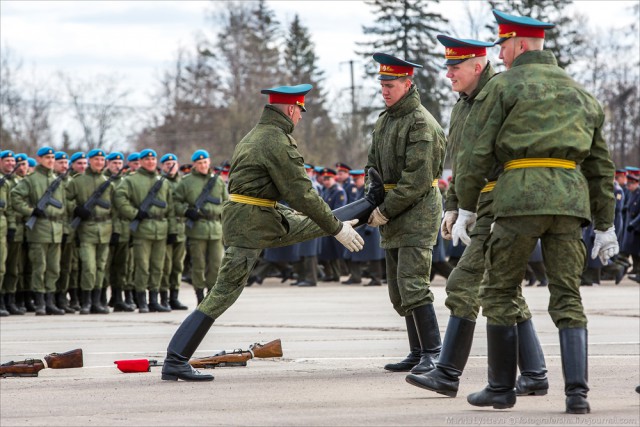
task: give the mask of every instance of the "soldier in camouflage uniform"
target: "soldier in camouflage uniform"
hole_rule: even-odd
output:
[[[210,171],[210,162],[209,153],[205,150],[197,150],[193,154],[191,159],[193,163],[192,171],[181,180],[174,192],[174,200],[176,207],[176,216],[193,220],[193,226],[186,229],[186,234],[189,240],[192,267],[191,276],[197,299],[199,304],[204,298],[204,288],[211,288],[216,281],[224,250],[222,242],[222,227],[221,223],[222,205],[228,198],[228,193],[224,182],[219,176],[213,177]],[[208,193],[214,201],[205,203],[197,210],[195,206],[196,201],[211,178],[216,182]],[[171,298],[177,300],[178,288],[171,292]]]
[[[160,290],[160,304],[169,309],[186,310],[188,307],[182,304],[178,299],[178,292],[180,287],[186,252],[185,217],[181,215],[176,215],[176,226],[175,233],[168,234],[163,274]],[[166,176],[171,188],[172,195],[175,195],[175,191],[181,180],[181,175],[179,174],[178,159],[175,154],[169,153],[162,156],[160,160],[162,171]]]
[[[456,397],[460,377],[468,358],[473,340],[473,335],[480,304],[480,286],[484,272],[484,245],[489,235],[491,224],[494,220],[491,208],[493,197],[493,187],[503,165],[497,165],[492,169],[488,184],[481,191],[477,207],[478,217],[464,253],[449,277],[446,284],[447,298],[445,302],[451,313],[440,357],[433,371],[419,375],[411,374],[405,379],[411,384],[452,397]],[[486,56],[486,48],[494,44],[467,39],[458,39],[438,34],[438,39],[446,48],[447,77],[452,80],[452,89],[461,95],[452,112],[448,140],[448,150],[454,161],[452,165],[453,178],[447,196],[441,230],[443,238],[451,240],[451,229],[457,216],[458,202],[455,189],[456,157],[459,148],[464,144],[473,144],[472,140],[461,140],[462,129],[476,96],[495,73]],[[519,355],[518,362],[522,375],[516,383],[516,392],[520,395],[546,395],[548,388],[544,355],[531,320],[531,313],[518,287],[517,303],[520,308],[517,319]]]
[[[29,250],[28,254],[32,270],[31,285],[35,295],[36,315],[54,314],[63,315],[65,311],[56,307],[54,300],[56,285],[60,272],[60,263],[61,245],[63,234],[63,225],[66,218],[64,188],[59,185],[53,194],[53,198],[61,203],[61,209],[50,204],[43,209],[37,208],[37,203],[56,179],[53,169],[55,158],[55,151],[50,147],[41,147],[37,152],[37,160],[38,164],[34,172],[18,183],[11,193],[11,203],[16,212],[28,220],[32,216],[37,218],[33,228],[26,230],[26,239],[29,244]]]
[[[605,114],[596,99],[575,82],[559,67],[553,54],[543,50],[544,30],[554,26],[531,18],[508,15],[494,10],[499,29],[500,58],[504,60],[507,71],[491,79],[477,96],[464,126],[462,138],[475,143],[461,147],[457,161],[458,168],[456,179],[459,215],[452,230],[453,238],[469,239],[465,232],[473,226],[478,197],[496,160],[505,166],[495,185],[493,207],[495,220],[486,248],[485,263],[486,269],[481,298],[483,314],[487,319],[488,363],[488,387],[467,397],[473,406],[492,406],[498,409],[513,407],[516,401],[515,388],[518,353],[518,329],[516,325],[521,309],[516,301],[529,257],[539,238],[548,274],[550,295],[549,314],[559,330],[561,355],[565,385],[567,413],[587,413],[591,410],[587,398],[587,322],[580,296],[580,278],[586,255],[581,235],[581,225],[594,221],[596,233],[592,257],[599,256],[604,263],[619,251],[613,223],[614,207],[613,185],[614,167],[601,132]]]
[[[8,193],[9,186],[7,182],[10,178],[4,175],[10,173],[14,170],[15,162],[14,151],[8,150],[0,152],[0,162],[4,165],[5,161],[11,169],[6,173],[4,167],[0,168],[0,179],[2,180],[0,188],[0,317],[5,317],[10,315],[5,306],[5,293],[2,287],[6,270],[5,265],[8,247],[7,242],[8,223],[7,216],[10,206],[9,191]],[[9,159],[13,160],[12,163]]]
[[[104,276],[112,230],[112,202],[113,188],[110,184],[99,198],[100,202],[91,209],[85,208],[85,204],[102,184],[109,180],[102,173],[105,163],[105,152],[100,149],[93,149],[87,155],[89,162],[89,166],[84,173],[73,178],[67,186],[66,193],[69,209],[74,219],[78,218],[82,221],[76,230],[78,237],[78,254],[82,266],[80,283],[81,293],[81,307],[80,314],[109,314],[109,309],[103,304],[102,295]]]
[[[358,220],[341,222],[331,211],[312,187],[303,167],[304,162],[291,133],[302,116],[304,109],[304,95],[312,88],[311,84],[262,90],[270,97],[270,104],[266,105],[258,124],[237,144],[231,163],[229,187],[230,199],[224,205],[222,219],[224,241],[227,246],[216,283],[201,304],[179,327],[169,344],[162,372],[162,380],[211,381],[213,376],[201,373],[193,369],[188,362],[214,321],[232,305],[240,295],[263,248],[284,246],[325,235],[333,235],[351,251],[362,249],[362,240],[353,227]],[[360,212],[350,212],[357,218],[367,215],[377,203],[365,201]],[[275,200],[283,200],[290,204],[291,208],[280,205]]]
[[[434,361],[440,352],[441,342],[429,281],[433,247],[436,243],[442,208],[442,198],[436,182],[442,173],[446,140],[443,130],[434,118],[421,104],[418,90],[412,80],[414,68],[422,66],[381,53],[375,53],[372,58],[380,64],[380,75],[382,94],[387,108],[379,117],[375,125],[372,144],[369,150],[366,169],[373,167],[380,171],[387,191],[384,203],[374,210],[368,222],[370,226],[381,228],[381,245],[386,251],[387,280],[390,299],[394,308],[400,316],[405,318],[411,353],[403,361],[386,365],[385,369],[398,372],[411,370],[412,373],[424,373],[434,368]]]
[[[130,175],[120,183],[115,192],[114,200],[120,216],[130,221],[136,220],[140,221],[138,228],[131,232],[133,239],[133,254],[135,266],[134,280],[138,307],[140,313],[153,312],[167,312],[171,311],[158,303],[158,296],[161,282],[168,234],[176,234],[175,217],[171,190],[169,182],[163,181],[155,198],[163,207],[153,204],[148,211],[141,210],[140,206],[156,182],[161,179],[156,170],[157,162],[157,156],[155,151],[151,149],[145,149],[140,154],[140,162],[141,166],[134,174]],[[146,293],[147,288],[149,292],[149,303],[147,306]]]

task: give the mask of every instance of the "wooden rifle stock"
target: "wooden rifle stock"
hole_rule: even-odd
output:
[[[18,362],[11,361],[4,364],[0,365],[0,377],[37,377],[40,370],[44,369],[45,366],[41,359],[26,359]]]
[[[246,366],[247,361],[254,358],[265,358],[282,357],[283,353],[280,339],[276,339],[263,345],[258,343],[251,345],[247,351],[237,350],[230,353],[223,351],[215,355],[199,358],[190,359],[189,363],[195,368],[214,368],[217,366]]]
[[[77,349],[62,353],[52,353],[44,357],[48,368],[55,369],[61,369],[76,368],[83,367],[83,356],[82,349]]]

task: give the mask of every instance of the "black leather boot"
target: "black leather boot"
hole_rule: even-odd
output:
[[[45,304],[46,314],[51,315],[64,315],[65,311],[63,310],[58,308],[55,304],[55,294],[52,292],[50,292],[45,294],[45,299],[46,297]]]
[[[28,311],[27,310],[25,306],[25,292],[20,291],[15,293],[15,304],[18,310],[24,314]]]
[[[132,312],[133,311],[137,308],[137,306],[134,301],[134,291],[130,290],[126,290],[124,291],[125,297],[124,304],[130,307]]]
[[[169,303],[169,292],[167,291],[161,291],[159,292],[160,300],[160,305],[170,310],[171,310],[171,307]]]
[[[80,315],[91,314],[92,297],[91,291],[82,290],[81,293],[81,304]]]
[[[384,369],[395,372],[405,372],[409,371],[420,362],[421,352],[420,342],[417,333],[413,315],[405,316],[408,338],[409,338],[410,352],[405,359],[397,363],[391,363],[384,366]]]
[[[66,297],[66,292],[59,292],[55,294],[56,298],[56,304],[58,308],[69,314],[74,314],[75,310],[69,306],[69,302]]]
[[[151,291],[150,289],[149,294],[149,302],[148,307],[150,312],[169,312],[172,310],[169,308],[165,307],[162,305],[158,303],[158,291]]]
[[[358,219],[359,221],[356,227],[366,224],[370,215],[376,207],[383,203],[385,194],[384,191],[384,184],[380,175],[374,168],[369,168],[368,172],[369,182],[369,186],[366,191],[364,198],[351,203],[332,211],[339,220],[344,221],[354,219]]]
[[[467,398],[469,404],[482,407],[491,406],[495,409],[505,409],[513,407],[516,402],[515,384],[516,380],[518,343],[517,326],[487,325],[488,359],[488,384],[482,391],[470,394]]]
[[[214,322],[214,319],[195,309],[183,322],[175,333],[168,346],[167,353],[162,369],[162,380],[176,381],[180,379],[184,381],[212,381],[214,377],[208,374],[204,374],[193,368],[188,362]]]
[[[108,288],[104,287],[99,290],[101,290],[100,299],[100,303],[103,307],[107,307],[108,309],[107,293],[107,289]]]
[[[518,334],[518,364],[521,374],[518,378],[516,384],[516,392],[518,396],[531,395],[543,396],[547,394],[549,386],[546,374],[547,372],[544,355],[537,335],[531,319],[517,324]]]
[[[24,315],[26,310],[24,311],[19,308],[16,304],[16,294],[14,293],[8,293],[10,294],[5,294],[6,300],[6,309],[10,315]]]
[[[407,382],[418,387],[451,397],[456,397],[459,386],[459,378],[463,371],[469,356],[473,340],[473,336],[476,322],[467,319],[451,316],[448,323],[441,352],[435,369],[429,372],[422,374],[409,374],[406,378]]]
[[[0,294],[0,317],[8,317],[10,314],[8,310],[6,309],[5,300],[5,294]]]
[[[170,291],[170,297],[169,302],[171,309],[176,310],[186,310],[189,308],[188,307],[184,305],[178,300],[179,290],[175,289]]]
[[[110,312],[109,308],[103,304],[102,298],[103,294],[102,289],[98,288],[91,291],[91,300],[92,298],[91,310],[90,310],[92,314],[109,314]]]
[[[197,299],[197,304],[199,305],[202,301],[204,298],[204,289],[196,289],[195,292]]]
[[[75,310],[76,311],[80,311],[81,309],[79,297],[79,292],[80,292],[78,288],[72,288],[74,289],[69,289],[70,301],[69,306]]]
[[[417,374],[423,374],[435,369],[435,365],[440,353],[442,344],[437,320],[434,308],[432,304],[427,304],[422,306],[418,307],[413,310],[413,316],[417,332],[421,345],[421,358],[419,363],[411,369],[410,373]]]
[[[127,304],[123,301],[122,290],[119,288],[112,288],[112,292],[113,304],[114,312],[133,312],[134,308]]]
[[[36,312],[39,305],[36,301],[37,297],[36,292],[26,291],[23,292],[24,300],[24,306],[26,310],[26,312]]]
[[[565,384],[566,406],[566,412],[574,414],[585,414],[590,412],[590,406],[587,400],[588,384],[588,358],[587,354],[588,344],[587,328],[567,328],[559,330],[562,365]]]
[[[45,293],[35,292],[34,295],[34,303],[33,305],[36,317],[37,316],[41,315],[45,315],[47,314],[45,302]]]
[[[139,313],[149,313],[149,306],[147,305],[146,292],[147,291],[142,291],[140,292],[136,291],[136,297]]]

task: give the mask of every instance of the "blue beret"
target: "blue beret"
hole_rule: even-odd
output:
[[[373,53],[373,59],[380,64],[379,80],[394,80],[399,78],[413,75],[413,68],[422,68],[424,66],[407,61],[406,61],[388,54],[382,53]]]
[[[168,153],[164,155],[163,155],[160,160],[161,163],[165,163],[167,161],[178,161],[178,159],[176,155],[172,153]]]
[[[5,150],[1,152],[0,153],[0,159],[8,158],[11,157],[15,157],[15,153],[13,151],[9,150]]]
[[[106,160],[110,161],[113,160],[124,160],[124,155],[120,152],[111,152],[106,158]]]
[[[209,158],[209,154],[206,150],[203,149],[197,150],[192,154],[191,161],[194,162],[200,160],[207,159]]]
[[[85,153],[81,152],[75,152],[70,158],[70,162],[73,163],[77,160],[80,159],[85,159],[86,157]]]
[[[37,165],[37,164],[36,160],[30,157],[27,158],[28,166],[31,167],[36,167]]]
[[[55,153],[55,152],[52,147],[47,146],[45,146],[38,149],[36,155],[39,157],[46,155],[52,154],[53,156]]]
[[[62,151],[59,151],[55,153],[55,160],[67,159],[69,158],[68,154]]]
[[[138,161],[139,161],[140,155],[140,153],[136,152],[132,152],[134,153],[129,154],[127,158],[127,162]]]
[[[157,157],[157,153],[152,149],[148,149],[148,148],[141,151],[139,156],[140,160],[147,157]]]
[[[350,170],[349,173],[350,175],[355,176],[361,175],[365,175],[365,173],[364,169],[358,169],[356,170]]]
[[[88,158],[92,158],[98,156],[106,157],[104,150],[100,149],[91,149],[87,155]]]
[[[28,158],[26,154],[24,153],[20,153],[15,155],[15,160],[17,163],[27,161]]]

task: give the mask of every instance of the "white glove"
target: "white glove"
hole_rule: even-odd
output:
[[[388,223],[389,219],[387,218],[380,212],[379,207],[376,207],[376,208],[371,214],[369,218],[367,223],[372,227],[379,227],[380,225],[384,225]]]
[[[595,238],[591,256],[592,260],[598,256],[603,265],[607,265],[609,259],[619,253],[619,247],[617,237],[615,233],[615,227],[612,227],[605,231],[595,230]]]
[[[452,236],[451,234],[452,228],[458,217],[458,213],[457,209],[452,211],[446,211],[443,217],[441,225],[441,234],[443,238],[447,240],[451,240]]]
[[[354,230],[353,226],[358,223],[358,219],[351,220],[342,222],[343,226],[340,232],[336,235],[334,237],[351,252],[357,252],[361,250],[364,245],[364,241],[362,237]]]
[[[475,225],[477,214],[473,212],[467,211],[463,209],[459,209],[458,213],[458,217],[455,223],[452,228],[452,238],[454,246],[458,246],[460,240],[466,245],[470,244],[471,239],[468,235],[468,231],[472,229]]]

